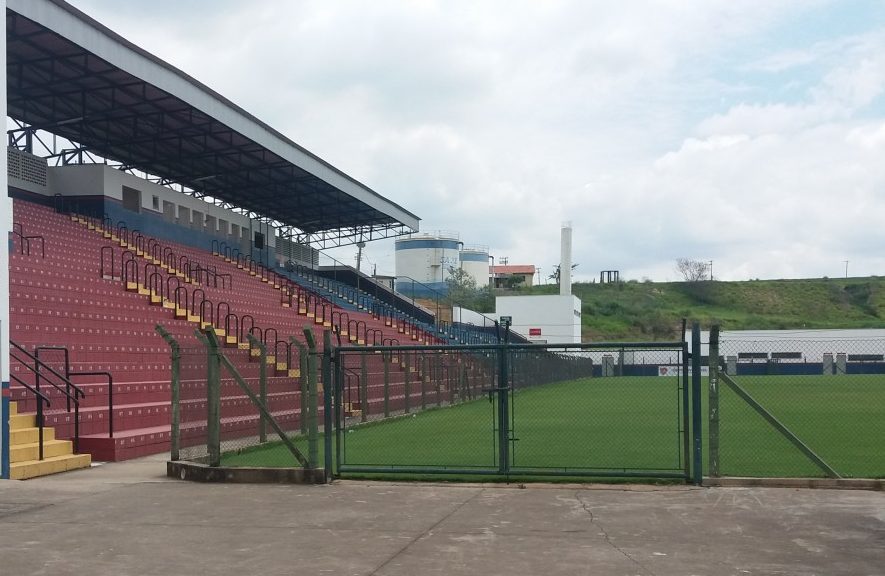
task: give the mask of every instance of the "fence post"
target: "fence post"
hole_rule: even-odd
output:
[[[426,409],[426,385],[430,382],[427,367],[427,357],[422,353],[418,370],[419,370],[420,393],[421,407],[422,411]]]
[[[383,409],[383,413],[385,418],[389,417],[390,413],[389,397],[390,379],[389,369],[391,357],[388,355],[393,353],[382,352],[383,364]]]
[[[410,413],[410,399],[411,377],[411,352],[407,351],[405,353],[405,370],[404,393],[404,413]]]
[[[361,422],[366,422],[367,418],[368,404],[368,375],[367,358],[365,352],[359,356],[361,356],[361,367],[360,390],[360,396]]]
[[[689,361],[688,342],[686,339],[686,333],[684,329],[685,320],[683,318],[682,347],[680,363],[680,373],[679,377],[682,390],[682,424],[683,444],[682,448],[684,472],[686,481],[690,481],[692,478],[691,472],[692,454],[692,440],[690,432],[691,428],[691,400],[689,380]]]
[[[317,377],[317,364],[316,357],[317,351],[315,338],[312,329],[308,328],[304,328],[304,332],[309,352],[308,359],[307,381],[308,395],[308,459],[312,466],[316,466],[318,453],[317,439],[318,433]]]
[[[465,389],[465,367],[464,360],[463,358],[459,360],[458,367],[458,397],[459,403],[464,401]]]
[[[709,473],[710,477],[720,477],[719,461],[720,457],[719,446],[720,420],[719,393],[719,366],[718,362],[719,356],[719,325],[712,325],[709,340],[708,415]]]
[[[207,347],[207,450],[209,458],[209,466],[214,467],[220,466],[221,462],[220,431],[220,363],[218,342],[213,330],[208,330],[200,334]]]
[[[699,486],[702,482],[702,443],[701,390],[701,337],[699,324],[696,320],[692,325],[692,347],[691,354],[692,376],[692,431],[694,443],[693,458],[693,483]]]
[[[333,382],[332,371],[332,354],[333,348],[331,334],[331,330],[327,329],[323,333],[324,342],[323,361],[322,367],[323,379],[324,419],[323,425],[325,434],[324,439],[324,468],[329,472],[327,476],[331,478],[332,454],[333,414],[328,408],[331,405],[333,392],[337,391],[335,387],[336,382]],[[316,428],[314,430],[314,444],[318,441]],[[317,413],[317,404],[312,404],[314,413]],[[313,449],[317,451],[317,446],[314,445]]]
[[[179,460],[180,454],[180,364],[181,354],[179,345],[172,335],[168,333],[162,325],[156,324],[155,329],[167,343],[171,349],[171,398],[172,412],[171,416],[172,420],[171,425],[171,444],[170,457],[173,462]]]
[[[299,379],[300,390],[299,399],[300,416],[299,421],[301,434],[306,435],[308,431],[307,418],[308,414],[307,405],[307,400],[308,388],[307,384],[308,362],[308,354],[307,349],[304,344],[299,341],[294,337],[290,337],[290,343],[295,345],[299,351],[299,371],[301,375]]]
[[[267,360],[267,352],[266,345],[255,337],[252,333],[247,333],[247,338],[251,346],[258,348],[260,355],[259,378],[259,397],[262,405],[269,410],[267,402],[267,376],[266,372]],[[259,426],[259,442],[264,444],[267,440],[266,427],[267,423],[266,419],[262,413],[260,413]]]
[[[505,474],[509,472],[509,449],[510,445],[509,438],[509,410],[508,405],[509,395],[507,351],[506,339],[504,344],[499,346],[498,351],[499,359],[498,357],[499,369],[497,387],[498,413],[499,445],[499,473]]]
[[[436,377],[435,384],[436,382],[436,403],[437,409],[440,405],[441,401],[439,396],[442,388],[443,371],[442,364],[440,364],[440,370]],[[446,383],[450,384],[448,381],[451,375],[447,367],[445,370],[446,377]],[[440,359],[439,362],[443,362]]]

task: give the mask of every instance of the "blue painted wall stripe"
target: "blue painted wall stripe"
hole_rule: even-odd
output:
[[[2,395],[2,399],[0,399],[0,421],[2,421],[2,433],[0,433],[2,437],[2,445],[0,445],[0,479],[9,479],[10,475],[10,428],[9,424],[10,414],[10,390],[8,381],[3,381],[0,387],[0,395]]]
[[[465,262],[469,261],[472,262],[482,262],[489,263],[489,257],[487,254],[466,252],[460,252],[460,260]]]
[[[421,249],[426,248],[436,248],[457,250],[459,247],[459,242],[452,240],[442,240],[424,239],[416,240],[402,239],[395,242],[395,250]]]

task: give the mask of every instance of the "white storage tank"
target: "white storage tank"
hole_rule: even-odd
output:
[[[489,259],[489,247],[475,245],[473,246],[464,246],[459,255],[461,269],[467,273],[476,283],[477,288],[483,288],[489,285],[490,270]]]
[[[436,290],[445,291],[446,287],[445,281],[450,277],[449,269],[460,267],[459,250],[461,245],[457,233],[444,231],[427,232],[399,238],[395,241],[396,267],[396,274],[398,283],[414,280]]]

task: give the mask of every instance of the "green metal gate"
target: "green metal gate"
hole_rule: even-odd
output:
[[[579,345],[532,345],[343,347],[335,349],[331,359],[332,393],[328,395],[334,430],[334,473],[338,476],[374,474],[420,475],[476,475],[502,477],[535,476],[689,478],[689,464],[687,352],[683,342]]]

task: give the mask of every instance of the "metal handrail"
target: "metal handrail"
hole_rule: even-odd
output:
[[[50,366],[29,352],[23,347],[10,339],[10,344],[9,357],[19,362],[29,370],[35,374],[39,386],[41,375],[40,369],[44,368],[50,373],[62,381],[64,386],[59,385],[51,380],[47,378],[46,381],[69,399],[69,401],[73,401],[75,417],[74,422],[74,451],[79,452],[79,400],[86,397],[82,389],[75,385],[66,377],[60,374]],[[33,362],[35,366],[32,366],[14,354],[13,348],[21,352]]]
[[[50,399],[44,394],[37,389],[31,386],[13,374],[10,374],[10,379],[14,381],[35,395],[37,402],[37,407],[36,422],[38,430],[38,460],[44,460],[44,440],[43,433],[44,423],[43,403],[48,409],[51,405]]]
[[[109,372],[103,371],[78,371],[74,372],[70,372],[70,376],[107,376],[108,394],[108,413],[109,437],[113,438],[114,429],[113,422],[113,408],[114,404],[113,399],[113,377]]]
[[[28,236],[24,236],[22,237],[25,242],[27,246],[28,255],[30,255],[30,241],[38,239],[40,240],[41,250],[41,257],[45,259],[45,238],[41,235],[30,235]]]
[[[41,351],[62,351],[64,354],[64,377],[69,379],[70,373],[70,356],[67,347],[63,346],[40,345],[35,347],[34,348],[33,354],[35,358],[39,359]],[[66,388],[68,398],[66,404],[67,411],[70,412],[71,407],[70,404],[70,387]],[[36,375],[36,386],[39,391],[40,377],[42,376],[38,372]]]
[[[343,367],[343,371],[345,378],[344,402],[352,406],[353,403],[351,391],[353,387],[351,383],[353,378],[355,378],[357,383],[357,390],[356,394],[358,398],[360,397],[359,392],[359,388],[361,381],[361,376],[353,369],[347,367]],[[365,408],[360,404],[360,410]]]

